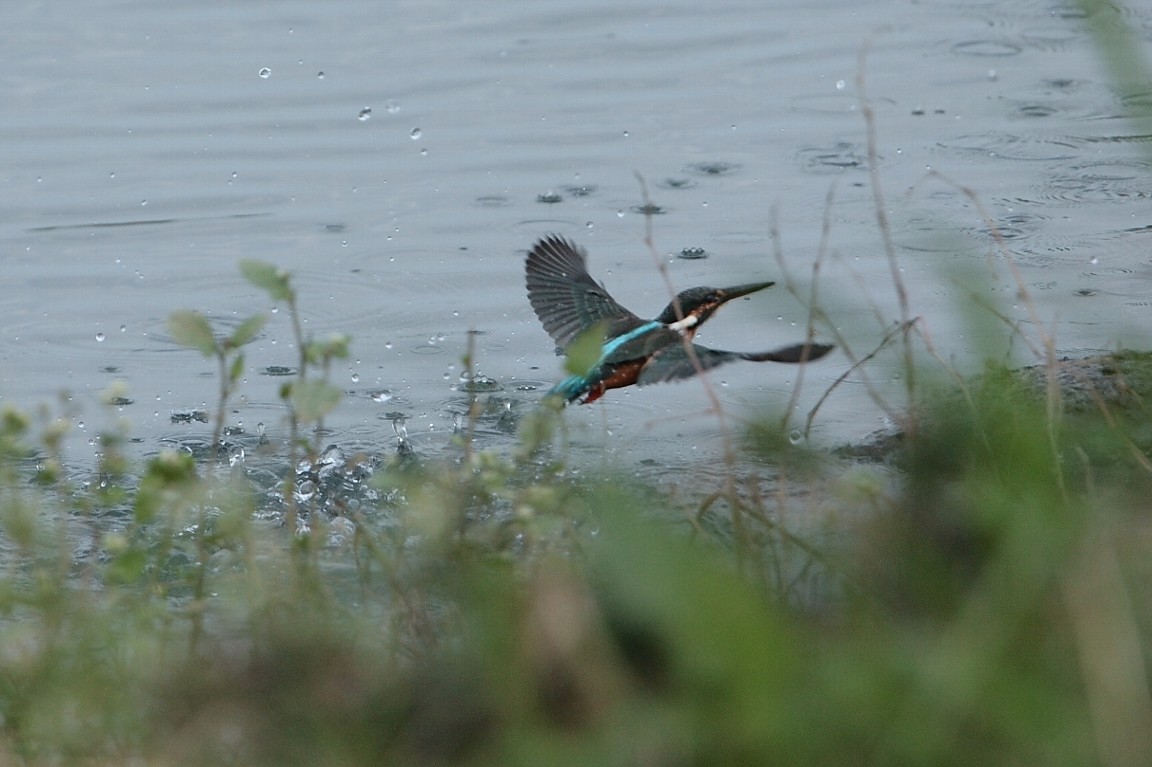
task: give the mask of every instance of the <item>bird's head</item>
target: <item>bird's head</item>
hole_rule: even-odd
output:
[[[698,287],[682,291],[676,297],[661,313],[657,319],[664,324],[679,330],[692,332],[704,322],[721,306],[729,301],[770,287],[776,283],[769,281],[724,288]]]

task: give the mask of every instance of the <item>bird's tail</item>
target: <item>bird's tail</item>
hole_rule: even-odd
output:
[[[585,394],[589,388],[587,378],[582,376],[571,375],[554,385],[545,396],[548,397],[561,397],[568,403],[575,401]]]
[[[741,359],[758,362],[767,361],[786,363],[798,363],[812,361],[822,358],[834,349],[834,345],[813,343],[801,343],[778,348],[767,352],[757,353],[738,353]]]

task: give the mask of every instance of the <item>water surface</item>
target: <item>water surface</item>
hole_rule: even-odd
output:
[[[500,384],[493,407],[525,410],[563,372],[525,297],[523,253],[543,233],[563,233],[590,249],[592,272],[637,314],[654,315],[669,298],[646,245],[639,172],[661,213],[651,218],[655,246],[677,288],[783,278],[772,250],[782,248],[794,279],[806,285],[828,221],[819,299],[859,356],[872,349],[899,312],[869,184],[859,76],[876,113],[878,166],[910,308],[945,360],[972,367],[1002,329],[964,324],[958,273],[984,280],[983,298],[1033,333],[1038,320],[1066,355],[1142,343],[1150,299],[1148,139],[1125,118],[1132,107],[1109,86],[1076,7],[1055,1],[607,3],[301,2],[238,4],[88,0],[79,4],[23,3],[8,8],[0,39],[5,54],[0,161],[0,400],[28,408],[68,391],[74,411],[73,459],[90,458],[95,434],[117,417],[127,419],[141,456],[209,433],[202,423],[173,423],[173,413],[212,406],[214,366],[166,336],[165,317],[177,308],[198,309],[224,329],[273,306],[237,270],[239,258],[265,259],[293,272],[309,334],[350,333],[354,355],[334,372],[348,398],[329,422],[333,443],[383,453],[394,448],[393,417],[404,416],[413,444],[425,455],[442,454],[467,399],[457,390],[469,330],[476,331],[478,370]],[[610,393],[602,406],[568,409],[578,463],[613,466],[669,482],[716,469],[719,428],[698,383]],[[723,348],[764,349],[802,338],[805,308],[780,287],[721,311],[700,338]],[[230,419],[251,434],[262,423],[273,440],[285,434],[278,378],[260,373],[295,361],[287,318],[279,311],[247,352],[249,370]],[[786,407],[796,368],[749,364],[721,369],[711,377],[734,422]],[[818,446],[858,438],[885,422],[856,375],[829,398],[815,424]],[[801,418],[850,363],[838,354],[807,369],[796,413]],[[97,405],[97,394],[120,381],[131,401],[108,414]],[[501,447],[513,437],[490,423],[479,434],[483,446]],[[1152,12],[1139,8],[1125,18],[1147,38]],[[1032,301],[1022,301],[1004,256],[1013,258]],[[974,200],[985,208],[1006,244],[1001,253]],[[874,381],[894,378],[883,358],[871,368]],[[1013,361],[1035,361],[1018,342]],[[770,239],[774,210],[781,239]]]

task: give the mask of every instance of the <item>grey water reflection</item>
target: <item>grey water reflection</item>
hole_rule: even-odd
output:
[[[648,210],[657,247],[677,288],[780,278],[768,221],[777,208],[782,248],[797,280],[805,280],[830,222],[820,298],[860,355],[878,341],[897,309],[868,185],[866,136],[857,87],[860,46],[869,43],[865,78],[879,132],[878,159],[912,307],[945,355],[962,367],[978,362],[982,346],[956,318],[957,287],[946,278],[957,265],[988,276],[991,298],[1027,327],[1028,314],[994,263],[1015,257],[1043,322],[1054,324],[1061,354],[1143,342],[1150,288],[1148,138],[1124,120],[1141,95],[1117,96],[1098,64],[1077,7],[1059,2],[800,3],[454,3],[292,2],[255,6],[86,0],[81,7],[30,3],[12,7],[0,38],[6,55],[0,195],[0,399],[25,408],[67,390],[80,413],[70,449],[79,462],[91,456],[101,425],[126,418],[140,455],[206,438],[205,424],[179,415],[212,407],[213,365],[168,339],[164,319],[176,308],[198,309],[224,330],[257,311],[272,319],[246,351],[249,371],[229,419],[251,455],[262,438],[285,435],[276,371],[295,365],[287,319],[237,273],[241,257],[267,260],[294,273],[308,334],[349,333],[354,356],[334,371],[347,399],[326,425],[344,452],[390,453],[397,445],[391,424],[402,415],[411,450],[447,452],[469,388],[488,380],[489,417],[477,435],[488,446],[512,444],[514,415],[531,408],[562,369],[524,296],[522,254],[537,236],[557,231],[589,248],[593,273],[641,316],[659,310],[668,294],[643,241]],[[721,434],[697,383],[611,393],[603,406],[568,411],[577,460],[681,477],[714,461]],[[705,344],[751,350],[793,339],[806,320],[802,305],[780,289],[727,308],[707,329]],[[717,371],[712,378],[736,422],[787,404],[795,370],[745,364]],[[883,418],[855,378],[830,397],[815,425],[818,444],[854,439],[882,424]],[[836,355],[808,369],[796,414],[801,418],[849,363]],[[936,170],[983,201],[1008,253],[964,193],[926,175]],[[477,379],[464,380],[461,358],[474,329]],[[115,383],[128,394],[104,414],[97,395]],[[1150,28],[1152,11],[1132,6],[1127,16],[1137,28]],[[648,180],[652,208],[645,208],[636,173]]]

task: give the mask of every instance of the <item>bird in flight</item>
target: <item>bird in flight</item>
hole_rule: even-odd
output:
[[[526,282],[529,300],[539,320],[560,349],[567,350],[581,334],[598,327],[604,336],[598,360],[582,375],[571,375],[554,386],[548,395],[562,397],[566,403],[577,402],[584,404],[596,401],[609,389],[686,379],[700,372],[736,360],[800,363],[820,359],[835,347],[817,343],[794,344],[763,352],[739,352],[714,349],[690,342],[699,328],[725,302],[771,287],[773,282],[752,283],[726,288],[697,287],[680,292],[654,320],[644,320],[619,304],[587,273],[585,249],[559,235],[548,235],[535,242],[526,260]]]

